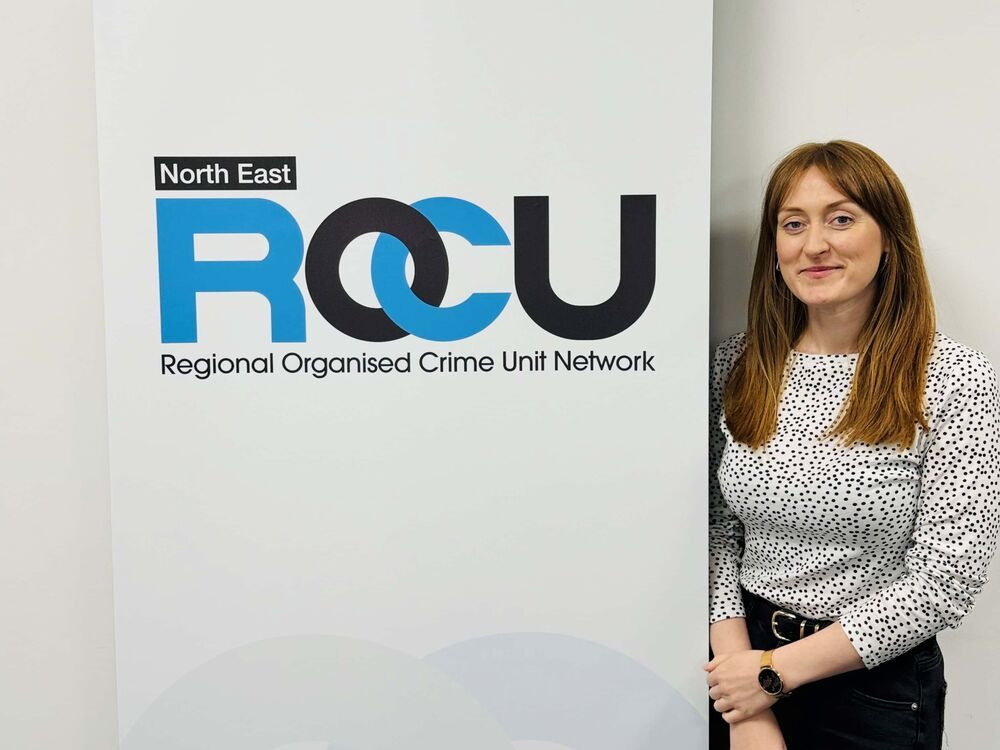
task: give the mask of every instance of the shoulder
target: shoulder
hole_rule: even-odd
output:
[[[717,344],[714,351],[713,362],[717,369],[721,367],[727,371],[731,365],[743,350],[746,342],[746,333],[741,331],[727,337]]]
[[[711,381],[714,391],[721,393],[732,366],[744,348],[745,342],[745,332],[738,332],[725,338],[715,347],[712,359]]]
[[[933,411],[937,411],[949,403],[976,401],[983,401],[989,404],[996,403],[1000,397],[997,371],[990,359],[982,352],[937,331],[927,367],[926,395]]]
[[[929,385],[933,382],[939,385],[943,396],[958,389],[977,388],[997,383],[997,372],[991,360],[982,352],[958,341],[940,331],[936,331],[927,371]]]

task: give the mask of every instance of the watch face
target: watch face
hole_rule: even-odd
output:
[[[758,677],[759,683],[766,692],[772,695],[780,694],[783,686],[780,677],[773,669],[765,667],[760,670]]]

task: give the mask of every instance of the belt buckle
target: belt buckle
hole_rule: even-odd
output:
[[[777,617],[782,616],[794,621],[799,620],[799,639],[805,638],[805,631],[807,620],[800,618],[795,615],[779,610],[775,610],[772,614],[771,621],[772,633],[780,640],[790,642],[794,640],[781,635],[777,630]],[[813,623],[812,632],[815,633],[820,629],[820,622]]]
[[[772,613],[771,622],[772,633],[780,640],[788,642],[793,640],[782,635],[777,630],[777,617],[782,616],[794,621],[798,619],[795,615],[780,610],[776,610]]]

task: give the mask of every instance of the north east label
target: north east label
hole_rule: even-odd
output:
[[[296,190],[296,158],[292,156],[270,157],[154,157],[155,187],[156,191],[229,190]]]

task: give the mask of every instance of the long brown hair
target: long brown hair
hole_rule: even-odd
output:
[[[926,367],[932,348],[936,326],[934,306],[910,204],[900,180],[884,160],[865,146],[841,139],[824,143],[806,143],[793,150],[776,165],[765,191],[748,306],[748,324],[743,352],[734,364],[724,390],[725,421],[735,440],[757,449],[776,431],[778,404],[791,348],[805,330],[808,318],[807,307],[793,295],[776,269],[777,211],[805,171],[815,165],[834,186],[869,213],[879,226],[884,250],[876,276],[876,292],[873,310],[858,336],[859,354],[850,391],[837,423],[828,429],[827,436],[840,435],[844,446],[859,441],[869,444],[891,442],[901,451],[913,444],[917,423],[928,429],[923,407]]]

